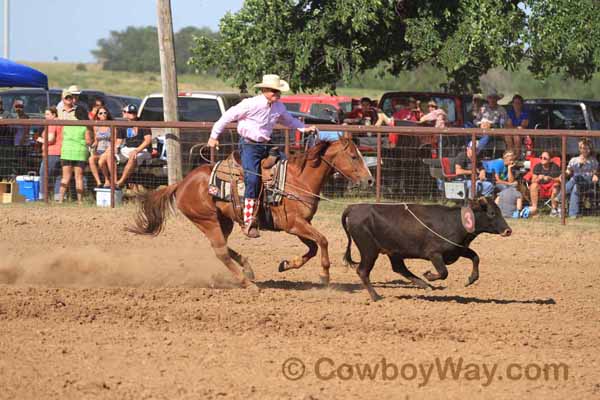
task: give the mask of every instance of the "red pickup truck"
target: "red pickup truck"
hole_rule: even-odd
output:
[[[348,96],[333,96],[320,94],[316,95],[311,95],[303,94],[301,95],[295,95],[283,96],[280,101],[284,104],[289,111],[296,111],[310,114],[317,117],[330,120],[334,123],[339,123],[339,116],[340,112],[347,113],[351,111],[353,102],[359,101]]]

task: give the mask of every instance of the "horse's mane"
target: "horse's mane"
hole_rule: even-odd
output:
[[[331,143],[326,141],[320,141],[312,147],[305,152],[299,153],[293,156],[291,156],[288,162],[289,164],[297,166],[301,172],[305,168],[308,162],[311,162],[311,167],[318,167],[321,161],[321,158]]]

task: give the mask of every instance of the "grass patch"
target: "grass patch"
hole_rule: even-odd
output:
[[[123,71],[110,71],[102,70],[101,65],[92,63],[88,64],[55,62],[22,62],[48,75],[50,87],[64,88],[74,84],[86,89],[97,89],[108,93],[135,96],[142,98],[149,94],[162,91],[160,73],[143,72],[139,73]],[[212,75],[202,74],[178,74],[178,81],[179,91],[199,90],[220,91],[239,91],[236,87]],[[382,95],[383,90],[374,90],[359,88],[342,88],[338,90],[338,94],[356,97],[368,96],[376,98]],[[85,66],[84,70],[81,65]]]

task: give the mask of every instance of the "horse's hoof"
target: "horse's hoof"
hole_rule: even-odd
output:
[[[254,272],[251,267],[248,266],[243,268],[243,272],[246,278],[252,281],[255,279],[255,275]]]
[[[289,262],[286,260],[284,260],[280,262],[278,269],[279,272],[283,272],[287,270],[289,267]]]
[[[245,289],[246,289],[252,292],[258,293],[262,290],[255,284],[256,283],[250,282],[245,285]]]
[[[321,284],[322,285],[326,287],[329,286],[330,282],[330,277],[328,276],[320,276],[320,280]]]

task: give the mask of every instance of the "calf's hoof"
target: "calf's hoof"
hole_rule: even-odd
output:
[[[471,285],[476,282],[479,278],[478,276],[470,276],[468,279],[467,283],[466,283],[465,287],[467,287]]]
[[[373,301],[375,302],[383,299],[384,298],[380,295],[376,293],[371,293],[370,296],[372,300]]]
[[[433,288],[432,286],[421,280],[415,281],[417,280],[411,282],[416,286],[421,289],[428,290],[432,290]]]
[[[434,281],[438,279],[439,279],[439,277],[438,275],[431,272],[432,271],[428,271],[424,273],[424,277],[428,280],[430,281]]]
[[[289,269],[289,261],[285,260],[284,260],[280,262],[278,269],[279,272],[283,272]]]
[[[325,276],[321,275],[320,278],[321,285],[325,286],[325,287],[329,286],[330,282],[330,278],[329,276]]]

